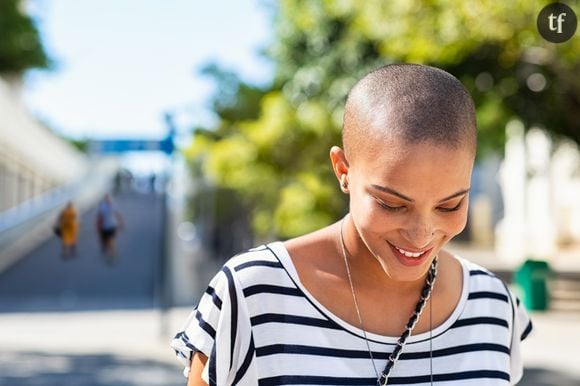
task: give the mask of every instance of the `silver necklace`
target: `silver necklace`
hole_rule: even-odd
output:
[[[405,328],[405,330],[400,337],[395,348],[388,358],[388,361],[384,370],[380,375],[377,369],[361,315],[353,283],[347,256],[348,252],[345,245],[343,234],[344,218],[341,222],[340,233],[340,239],[344,261],[355,308],[361,328],[374,370],[377,377],[377,385],[382,386],[386,386],[391,371],[398,359],[406,342],[417,323],[428,299],[430,298],[437,274],[437,256],[433,261],[429,271],[418,303]],[[429,330],[430,334],[430,378],[431,386],[433,383],[432,358],[432,304],[430,301],[430,326]]]

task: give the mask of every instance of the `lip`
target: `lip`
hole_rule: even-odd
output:
[[[433,248],[428,249],[423,251],[424,252],[421,256],[417,258],[409,257],[403,254],[396,249],[396,247],[387,241],[387,243],[390,247],[393,253],[400,263],[406,266],[415,266],[423,264],[428,257]],[[419,251],[407,250],[410,252],[418,253]]]

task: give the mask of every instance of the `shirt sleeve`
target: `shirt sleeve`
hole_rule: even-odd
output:
[[[510,291],[511,302],[513,306],[513,310],[514,314],[512,330],[512,336],[510,356],[511,384],[514,385],[520,381],[523,375],[523,359],[521,353],[521,342],[526,339],[526,338],[533,329],[531,318],[523,305],[517,296],[516,296]]]
[[[208,360],[202,374],[203,380],[211,386],[220,385],[247,384],[248,374],[254,371],[254,347],[250,319],[248,313],[242,288],[238,283],[233,270],[226,265],[212,280],[197,306],[187,319],[183,327],[171,342],[171,347],[175,350],[177,357],[185,366],[184,375],[188,378],[191,360],[194,353],[200,352],[207,356]]]

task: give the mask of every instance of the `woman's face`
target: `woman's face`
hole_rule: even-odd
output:
[[[444,146],[428,143],[412,145],[405,145],[396,139],[387,139],[382,143],[373,143],[365,154],[359,154],[348,169],[348,183],[350,195],[350,214],[359,234],[360,250],[368,249],[380,262],[383,268],[392,279],[402,281],[417,280],[424,276],[434,258],[442,247],[465,228],[468,211],[468,195],[473,164],[473,153],[467,149],[455,150]]]

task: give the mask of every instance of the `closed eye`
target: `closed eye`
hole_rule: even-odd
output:
[[[377,201],[380,207],[389,211],[395,212],[401,210],[405,208],[404,206],[391,206],[386,204],[386,203],[379,201]]]
[[[378,205],[382,208],[392,212],[396,212],[404,209],[406,207],[404,206],[392,206],[385,203],[377,200]],[[464,200],[461,200],[456,206],[451,208],[439,207],[437,209],[442,212],[447,212],[445,213],[457,211],[461,208]]]
[[[451,208],[439,207],[437,209],[443,212],[451,212],[456,211],[460,209],[462,205],[464,200],[461,200],[456,206]]]

